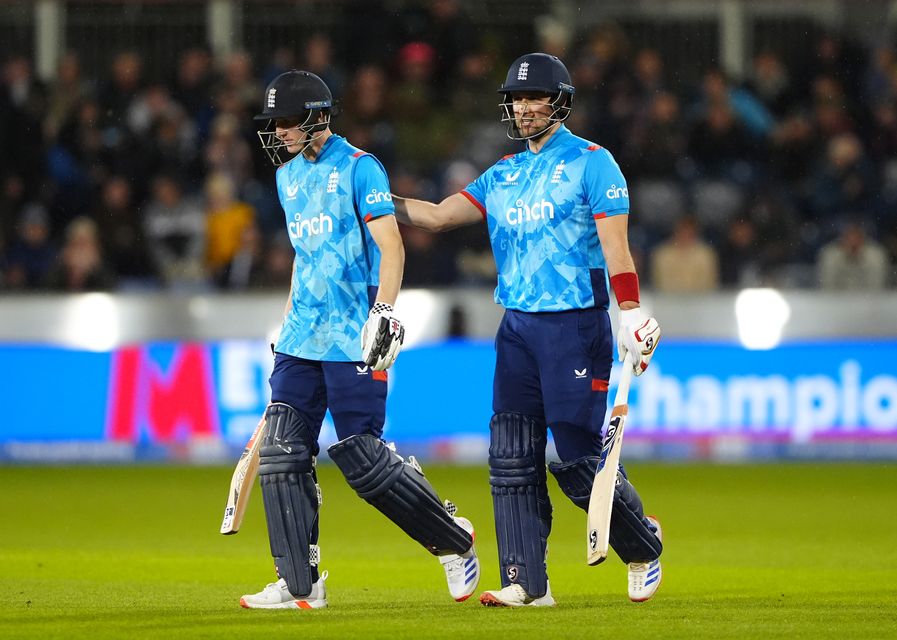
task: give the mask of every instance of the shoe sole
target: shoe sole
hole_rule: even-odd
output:
[[[489,607],[500,607],[513,608],[523,606],[522,604],[509,604],[499,599],[490,593],[486,592],[481,595],[479,600],[481,605]]]
[[[303,600],[297,600],[281,603],[269,605],[263,604],[257,604],[253,605],[246,602],[245,598],[240,598],[240,607],[248,609],[314,609],[327,607],[326,601],[322,603]]]

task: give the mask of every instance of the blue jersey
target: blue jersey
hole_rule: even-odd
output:
[[[506,308],[528,312],[560,311],[593,307],[607,309],[609,300],[606,264],[597,235],[595,219],[629,213],[628,187],[618,165],[607,150],[573,134],[562,124],[539,153],[525,152],[503,158],[461,192],[482,211],[487,222],[498,275],[495,300]]]
[[[331,135],[313,163],[300,154],[278,169],[276,179],[277,192],[285,214],[288,233],[296,253],[292,281],[291,297],[275,351],[311,360],[348,362],[361,360],[361,331],[369,312],[369,288],[379,285],[380,252],[365,225],[370,219],[395,214],[388,179],[384,169],[376,158],[352,146],[341,136]]]

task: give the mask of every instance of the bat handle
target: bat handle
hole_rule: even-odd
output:
[[[633,372],[633,364],[631,354],[627,352],[623,362],[622,368],[614,401],[614,407],[628,404],[628,397],[629,389]]]

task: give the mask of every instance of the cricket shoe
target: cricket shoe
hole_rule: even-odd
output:
[[[661,565],[659,558],[645,563],[634,562],[628,564],[628,591],[630,600],[634,602],[644,602],[653,597],[660,585],[662,576]],[[657,538],[662,542],[662,530],[659,522],[653,515],[646,518],[655,525]]]
[[[502,590],[487,591],[483,592],[480,597],[480,602],[483,606],[494,607],[548,606],[555,606],[556,602],[552,596],[549,585],[544,596],[537,598],[529,595],[521,585],[515,583],[501,589]]]
[[[274,583],[270,583],[259,593],[241,596],[240,605],[244,608],[275,609],[313,609],[327,607],[325,581],[329,573],[325,571],[313,585],[310,593],[306,596],[297,598],[290,593],[285,580],[281,579]]]
[[[450,554],[438,556],[443,566],[451,596],[458,602],[462,602],[468,599],[478,586],[480,575],[480,564],[475,549],[475,532],[472,523],[466,518],[454,516],[456,508],[450,501],[446,500],[446,509],[453,516],[455,523],[471,535],[472,541],[470,549],[462,554]]]

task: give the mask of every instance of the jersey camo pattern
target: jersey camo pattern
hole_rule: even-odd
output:
[[[363,221],[394,213],[387,175],[379,161],[353,147],[343,137],[332,135],[324,145],[315,163],[298,156],[278,169],[276,180],[278,195],[285,214],[288,235],[296,252],[290,303],[274,350],[305,359],[325,361],[361,361],[361,331],[369,311],[368,287],[378,285],[380,253]]]
[[[562,125],[538,154],[528,151],[502,158],[463,191],[485,212],[498,274],[495,301],[507,308],[529,312],[560,311],[595,306],[590,269],[601,269],[605,271],[604,286],[607,293],[606,265],[596,232],[595,219],[629,213],[628,189],[619,166],[607,150],[573,134]]]

